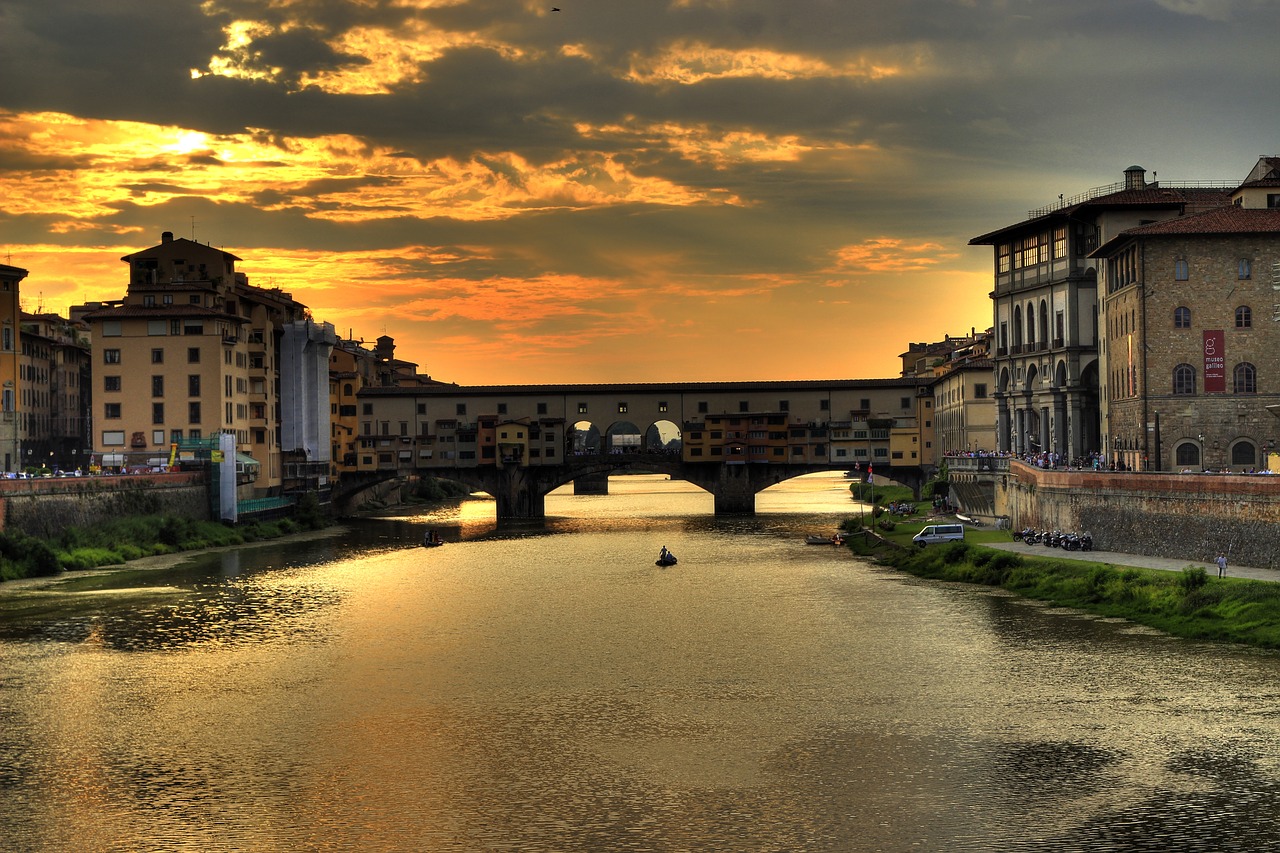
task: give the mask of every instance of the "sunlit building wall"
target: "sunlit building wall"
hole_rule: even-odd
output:
[[[20,471],[23,463],[19,429],[19,403],[20,305],[20,283],[28,274],[28,270],[0,263],[0,456],[3,460],[5,473]]]

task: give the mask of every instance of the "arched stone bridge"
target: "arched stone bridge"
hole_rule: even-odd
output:
[[[716,513],[753,513],[755,494],[777,483],[811,472],[874,467],[876,474],[910,486],[915,493],[934,470],[932,392],[926,379],[904,377],[895,379],[485,386],[462,386],[440,383],[366,387],[359,390],[357,473],[343,472],[338,495],[393,477],[432,476],[456,480],[495,496],[500,518],[542,517],[545,494],[571,481],[579,493],[606,490],[608,473],[624,469],[658,472],[696,484],[714,495]]]
[[[448,478],[495,497],[498,519],[524,519],[545,517],[545,495],[568,483],[587,484],[578,493],[607,493],[607,476],[625,470],[667,474],[673,479],[688,481],[713,495],[716,515],[755,513],[755,494],[788,479],[822,471],[847,470],[847,466],[819,463],[752,465],[728,463],[688,463],[669,453],[629,453],[574,456],[561,465],[521,467],[472,467],[383,470],[344,476],[331,496],[335,506],[344,507],[360,492],[380,483],[414,476]],[[891,480],[911,488],[917,499],[929,473],[920,466],[887,466],[874,470],[877,480]]]

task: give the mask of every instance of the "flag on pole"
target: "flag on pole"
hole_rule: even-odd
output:
[[[873,484],[873,465],[869,462],[868,468],[867,483],[869,484]]]

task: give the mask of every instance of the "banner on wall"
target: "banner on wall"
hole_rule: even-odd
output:
[[[1204,369],[1204,393],[1225,393],[1225,339],[1223,330],[1205,330],[1203,335]]]

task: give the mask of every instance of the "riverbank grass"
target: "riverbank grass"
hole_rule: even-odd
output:
[[[301,501],[292,517],[230,526],[218,522],[163,515],[146,515],[122,517],[91,526],[66,528],[54,539],[39,539],[14,530],[0,535],[0,580],[51,576],[67,570],[82,570],[121,564],[143,558],[217,547],[240,545],[277,538],[306,530],[316,530],[330,525],[331,519],[313,501]]]
[[[1232,642],[1267,648],[1280,648],[1280,584],[1240,578],[1210,578],[1202,566],[1189,566],[1178,573],[1079,560],[1018,554],[981,546],[982,541],[1003,541],[1007,534],[1002,531],[966,530],[967,541],[919,549],[909,539],[923,524],[900,524],[888,536],[851,536],[847,541],[852,549],[888,566],[925,578],[1001,587],[1022,596],[1109,617],[1121,618],[1184,638]]]

